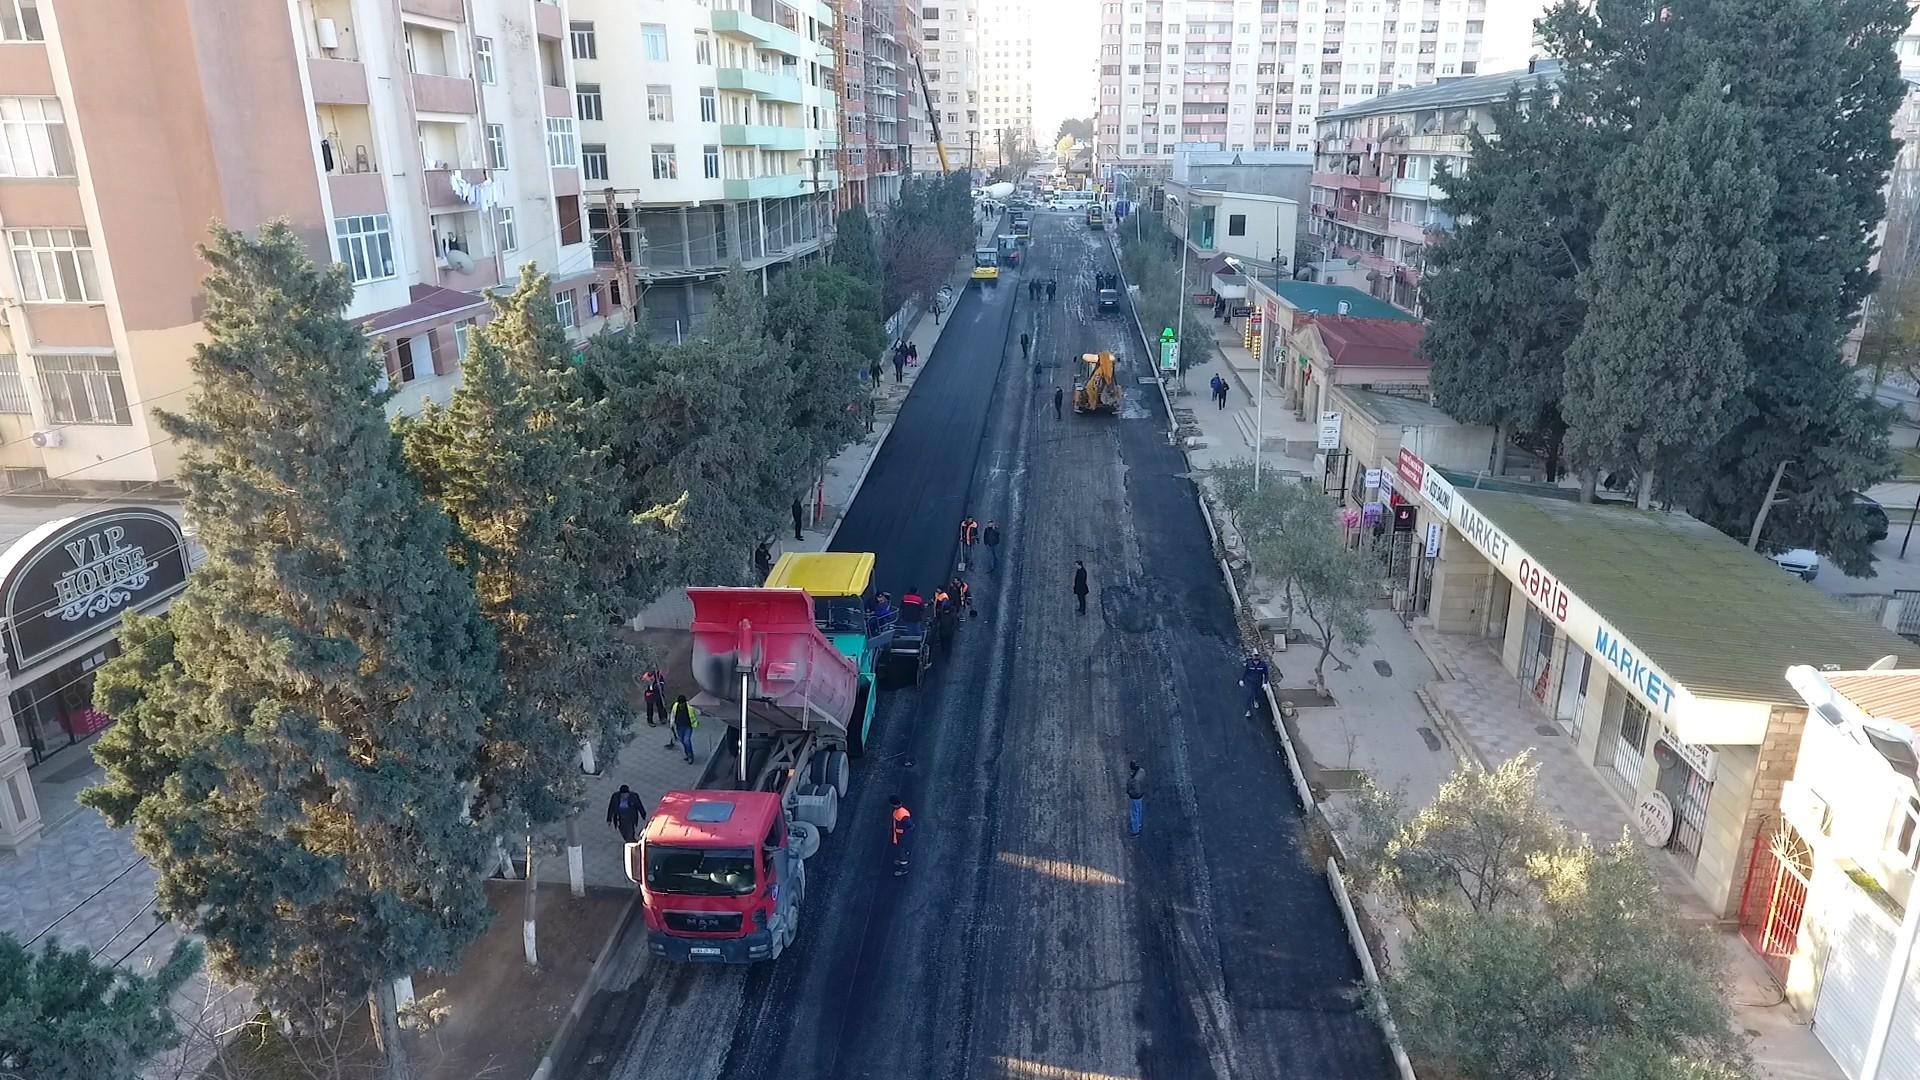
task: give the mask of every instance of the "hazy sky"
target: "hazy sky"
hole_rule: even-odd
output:
[[[1034,54],[1037,60],[1032,79],[1036,139],[1043,145],[1050,143],[1063,118],[1093,116],[1098,89],[1099,0],[1027,0],[1033,7]],[[1545,8],[1548,0],[1489,0],[1481,70],[1485,73],[1522,68],[1530,56],[1531,21]]]

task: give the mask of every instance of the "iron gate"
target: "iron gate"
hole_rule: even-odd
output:
[[[1805,906],[1812,866],[1811,854],[1805,842],[1792,827],[1783,822],[1773,829],[1764,829],[1756,836],[1743,892],[1739,919],[1742,935],[1783,985],[1797,945],[1797,937]]]

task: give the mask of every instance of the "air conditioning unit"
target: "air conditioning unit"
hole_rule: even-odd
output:
[[[319,47],[326,50],[333,50],[339,48],[339,37],[337,23],[333,18],[318,18],[316,22],[316,40]]]
[[[60,448],[64,443],[64,433],[57,429],[49,429],[34,432],[31,437],[34,445],[44,448]]]

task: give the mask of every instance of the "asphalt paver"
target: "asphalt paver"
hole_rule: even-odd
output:
[[[560,1077],[629,1080],[904,1080],[910,1078],[1382,1080],[1395,1074],[1381,1034],[1365,1008],[1360,973],[1324,878],[1309,856],[1301,818],[1266,720],[1243,716],[1234,621],[1181,453],[1167,442],[1164,408],[1127,313],[1098,313],[1092,274],[1115,269],[1105,239],[1070,214],[1040,213],[1026,265],[992,288],[969,286],[834,541],[835,549],[875,552],[877,586],[898,595],[954,576],[962,516],[1001,524],[1001,569],[986,573],[981,551],[967,574],[978,609],[921,685],[887,690],[837,829],[809,865],[807,909],[799,938],[780,961],[740,970],[652,963],[639,932],[623,942]],[[1125,398],[1118,415],[1053,415],[1054,387],[1070,392],[1077,355],[1102,348],[1118,354]],[[892,878],[887,853],[887,799],[900,794],[919,820],[911,875]],[[1145,832],[1126,835],[1125,769],[1134,759],[1147,771]],[[1076,561],[1086,564],[1092,591],[1084,616],[1070,591]],[[1027,280],[1057,278],[1054,302],[1028,300]],[[1031,359],[1021,359],[1020,332],[1036,339]]]

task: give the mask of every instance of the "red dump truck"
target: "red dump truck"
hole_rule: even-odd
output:
[[[837,824],[839,803],[847,790],[851,757],[860,751],[873,688],[861,662],[841,649],[866,648],[864,631],[838,646],[817,625],[820,604],[798,588],[689,588],[693,609],[693,672],[701,693],[692,701],[704,719],[726,721],[728,729],[694,789],[669,792],[661,800],[639,841],[626,847],[628,875],[640,886],[645,928],[652,954],[676,961],[746,963],[778,958],[796,935],[805,892],[805,862]]]

